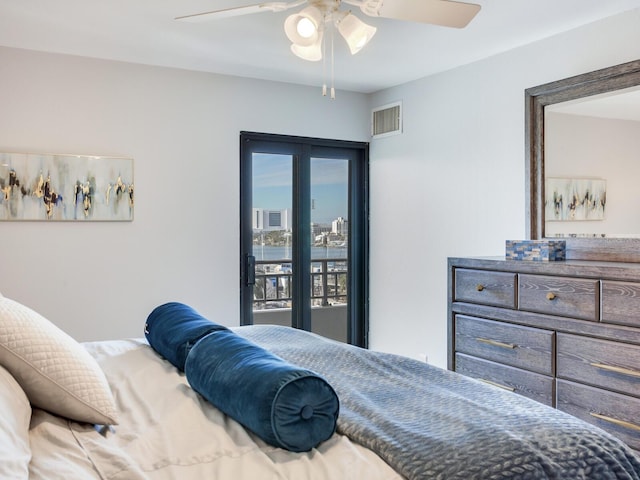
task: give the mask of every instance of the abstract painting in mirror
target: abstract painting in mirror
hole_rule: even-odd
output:
[[[606,180],[591,178],[559,178],[547,177],[545,185],[545,216],[546,222],[600,221],[605,219],[606,195]],[[546,227],[547,236],[553,236],[553,232],[549,231],[553,225],[548,223]],[[555,236],[563,236],[562,232]]]

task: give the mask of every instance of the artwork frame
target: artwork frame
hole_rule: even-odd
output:
[[[548,177],[545,182],[545,221],[600,221],[605,219],[606,197],[606,180],[602,178],[578,178]]]
[[[134,159],[127,157],[96,156],[63,154],[0,153],[0,221],[132,221],[134,214]]]

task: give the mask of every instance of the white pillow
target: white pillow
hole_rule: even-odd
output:
[[[29,464],[31,456],[29,441],[29,427],[32,411],[27,396],[15,379],[6,369],[0,366],[0,417],[0,479],[27,479],[29,475]]]
[[[104,373],[95,360],[81,345],[38,313],[19,303],[5,297],[0,297],[0,365],[4,366],[18,382],[26,393],[32,405],[64,417],[81,422],[110,425],[117,424],[117,413],[113,397]]]

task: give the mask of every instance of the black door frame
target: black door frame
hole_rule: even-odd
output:
[[[368,276],[369,230],[368,226],[369,216],[369,147],[369,143],[250,132],[242,131],[240,136],[240,325],[252,324],[252,317],[246,313],[253,310],[253,289],[251,283],[253,271],[247,261],[252,251],[252,153],[257,150],[264,153],[290,154],[294,157],[293,168],[293,193],[295,201],[293,208],[293,234],[297,239],[292,250],[293,279],[292,288],[292,327],[311,331],[311,303],[302,301],[305,292],[311,292],[311,275],[299,275],[295,268],[304,265],[309,269],[311,256],[310,243],[310,189],[301,185],[309,185],[310,173],[310,162],[298,160],[334,154],[342,156],[348,153],[349,165],[348,206],[349,232],[348,255],[349,260],[348,275],[348,343],[368,348],[368,307],[369,283]]]

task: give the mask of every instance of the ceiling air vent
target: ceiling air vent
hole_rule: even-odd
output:
[[[372,138],[378,138],[402,133],[402,102],[396,102],[394,103],[385,105],[372,110]]]

